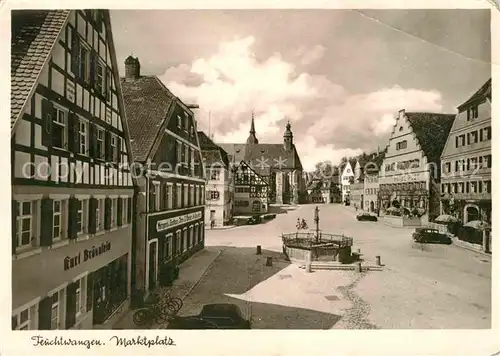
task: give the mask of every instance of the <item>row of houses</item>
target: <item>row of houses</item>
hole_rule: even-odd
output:
[[[30,330],[110,328],[130,306],[139,305],[159,286],[168,285],[178,277],[180,264],[204,247],[205,227],[229,223],[235,214],[253,215],[267,212],[271,203],[298,203],[303,194],[302,167],[288,122],[282,144],[258,144],[253,116],[247,144],[226,144],[225,149],[199,130],[195,116],[196,105],[186,104],[172,93],[156,76],[143,76],[139,59],[130,56],[124,61],[125,76],[120,79],[109,10],[23,10],[12,12],[11,69],[12,299],[12,329]]]
[[[78,329],[109,328],[131,304],[139,304],[159,285],[167,285],[179,275],[179,264],[204,247],[206,179],[199,134],[193,110],[167,89],[156,76],[141,76],[139,59],[130,57],[125,60],[125,78],[119,77],[109,12],[105,10],[12,11],[11,113],[12,257],[12,328],[17,330],[40,329]]]
[[[463,223],[478,220],[491,224],[491,196],[492,192],[491,173],[492,164],[491,143],[492,138],[491,123],[491,78],[458,108],[458,114],[448,114],[399,111],[386,150],[356,159],[342,162],[337,173],[323,181],[324,192],[321,202],[342,202],[366,211],[383,213],[392,207],[402,208],[415,218],[416,224],[425,225],[439,215],[446,214],[455,216]]]

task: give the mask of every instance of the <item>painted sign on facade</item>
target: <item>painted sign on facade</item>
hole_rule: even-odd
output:
[[[176,226],[196,220],[202,218],[202,212],[198,211],[198,212],[191,213],[162,220],[156,222],[156,228],[157,232],[163,231]]]

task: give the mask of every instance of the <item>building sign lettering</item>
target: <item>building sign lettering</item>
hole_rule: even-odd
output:
[[[81,264],[82,260],[82,254],[83,256],[83,263],[98,256],[110,250],[111,248],[111,244],[108,240],[107,242],[103,242],[100,246],[93,246],[89,249],[85,249],[76,255],[72,257],[68,256],[64,258],[64,269],[65,271],[75,267]]]
[[[163,231],[173,227],[199,219],[202,217],[202,212],[198,211],[193,213],[187,214],[166,219],[157,221],[156,226],[157,233],[158,232]]]

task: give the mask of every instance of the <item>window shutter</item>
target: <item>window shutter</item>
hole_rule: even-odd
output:
[[[125,202],[124,201],[122,198],[118,198],[117,207],[117,226],[122,226],[123,223],[122,222],[123,206],[121,205]]]
[[[12,208],[11,211],[12,232],[12,254],[15,254],[17,246],[17,230],[18,226],[17,225],[18,207],[18,203],[16,200],[12,200],[11,203]]]
[[[51,330],[51,322],[52,302],[52,298],[50,297],[45,297],[39,302],[38,311],[38,329],[41,330]]]
[[[89,156],[92,158],[96,158],[96,148],[97,144],[96,133],[95,125],[89,123],[89,149],[88,147],[89,152]]]
[[[111,207],[112,203],[110,198],[105,198],[104,217],[104,224],[105,230],[109,230],[111,226],[111,215],[112,211]]]
[[[111,140],[111,134],[109,131],[105,131],[105,159],[108,163],[109,162],[113,161],[112,155]]]
[[[79,134],[79,119],[77,115],[73,112],[70,111],[68,114],[68,137],[70,138],[68,141],[68,146],[70,151],[75,153],[79,153],[79,148],[80,144],[79,139],[80,139]]]
[[[89,223],[88,230],[90,234],[95,234],[97,226],[96,225],[96,217],[97,219],[96,213],[98,202],[96,198],[90,198],[89,201],[89,208],[88,213],[89,211],[89,217],[88,221]]]
[[[68,208],[68,238],[71,239],[75,239],[77,236],[77,199],[73,197],[69,199]]]
[[[87,296],[86,305],[86,310],[88,313],[91,309],[92,311],[93,303],[93,293],[94,287],[93,289],[94,283],[94,272],[87,275],[87,285],[86,298]]]
[[[42,246],[51,246],[53,238],[53,200],[48,198],[41,199],[41,221],[40,244]]]
[[[52,147],[52,124],[55,113],[54,105],[49,101],[43,98],[42,103],[42,144],[47,147]]]
[[[132,198],[128,198],[127,201],[127,221],[130,225],[131,222],[132,216]]]
[[[77,283],[72,283],[70,284],[69,284],[66,290],[66,329],[69,329],[75,325],[76,321],[76,295]]]
[[[79,43],[77,35],[77,30],[76,28],[72,28],[71,35],[72,33],[71,40],[72,45],[71,62],[71,70],[78,78],[79,74],[78,72],[79,66]]]

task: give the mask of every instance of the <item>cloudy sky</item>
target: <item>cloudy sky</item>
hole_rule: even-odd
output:
[[[317,162],[327,160],[337,163],[342,156],[374,151],[379,146],[384,149],[398,110],[455,113],[458,105],[464,101],[490,77],[490,10],[225,10],[124,10],[111,13],[115,44],[122,76],[124,59],[131,54],[140,58],[142,75],[157,75],[183,102],[200,104],[197,114],[199,129],[208,131],[210,111],[210,130],[216,142],[244,142],[248,136],[251,114],[254,109],[257,136],[261,143],[281,143],[287,119],[291,122],[295,143],[304,166],[309,170]]]

